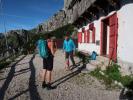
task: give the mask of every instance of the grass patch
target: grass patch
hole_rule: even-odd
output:
[[[107,88],[115,88],[124,86],[125,87],[133,90],[133,77],[128,75],[124,76],[122,76],[120,70],[121,66],[115,63],[110,64],[112,65],[107,66],[106,70],[102,71],[99,67],[97,68],[93,71],[89,73],[90,75],[95,77],[100,80],[105,84]],[[90,59],[88,59],[90,58],[84,55],[80,52],[76,51],[76,56],[81,59],[83,63],[88,63]]]
[[[113,64],[109,66],[105,69],[107,70],[102,71],[100,70],[102,69],[98,68],[91,72],[90,74],[98,79],[103,81],[104,83],[108,88],[117,87],[119,86],[120,87],[119,83],[120,85],[120,83],[125,87],[129,88],[129,89],[133,88],[132,84],[133,86],[133,77],[131,76],[125,75],[127,76],[122,76],[120,70],[120,66],[116,64]],[[119,84],[114,83],[116,82]]]
[[[95,77],[99,80],[103,80],[102,81],[106,86],[107,87],[109,88],[109,86],[110,88],[113,81],[112,79],[108,77],[102,72],[100,68],[98,68],[96,69],[89,74]]]
[[[121,76],[120,69],[119,71],[120,66],[116,64],[114,64],[112,65],[107,67],[105,71],[104,72],[107,76],[113,80],[115,80],[119,82],[121,81]]]

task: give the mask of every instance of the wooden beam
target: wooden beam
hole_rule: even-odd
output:
[[[116,6],[117,4],[117,2],[113,0],[107,0],[111,6]]]

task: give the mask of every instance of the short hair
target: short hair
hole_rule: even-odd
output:
[[[67,32],[66,31],[65,36],[70,36],[70,34],[71,33]]]

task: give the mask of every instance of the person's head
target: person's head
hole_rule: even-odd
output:
[[[69,35],[70,35],[68,31],[65,35],[65,40],[69,40]]]
[[[39,39],[43,39],[43,37],[41,36],[39,36]]]
[[[46,38],[49,39],[51,39],[52,35],[51,34],[47,34]]]

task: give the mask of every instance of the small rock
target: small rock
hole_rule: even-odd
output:
[[[99,71],[101,75],[106,75],[101,71]]]

